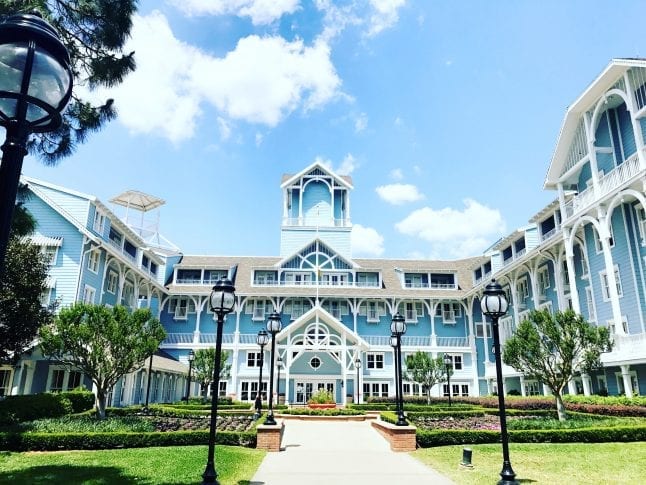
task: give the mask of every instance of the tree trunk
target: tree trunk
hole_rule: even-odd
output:
[[[430,405],[431,403],[431,392],[430,387],[427,387],[426,398],[427,396],[427,404]]]
[[[96,410],[98,419],[103,420],[106,416],[106,393],[102,390],[98,388],[96,396]]]
[[[566,421],[567,417],[566,412],[561,393],[561,391],[555,391],[554,394],[555,398],[558,417],[559,421]]]

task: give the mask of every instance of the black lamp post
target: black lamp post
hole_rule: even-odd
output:
[[[492,330],[494,342],[496,371],[500,422],[503,453],[503,465],[500,473],[501,479],[497,485],[517,485],[520,483],[514,479],[516,475],[512,468],[509,456],[508,435],[506,421],[506,413],[504,399],[502,368],[500,346],[498,319],[502,316],[506,314],[508,306],[503,289],[493,278],[491,283],[487,285],[483,293],[481,304],[482,313],[490,318],[492,322]]]
[[[396,337],[396,346],[395,355],[396,365],[395,365],[397,377],[396,382],[398,398],[398,419],[395,425],[402,426],[409,425],[404,416],[403,393],[402,364],[401,359],[401,337],[406,331],[406,325],[404,317],[398,312],[393,317],[391,323],[391,334]]]
[[[214,385],[211,398],[211,406],[210,427],[207,464],[203,476],[203,485],[210,484],[219,485],[215,468],[214,457],[219,383],[220,373],[222,337],[224,320],[225,316],[233,310],[235,305],[235,288],[229,279],[223,278],[218,281],[214,286],[210,295],[210,305],[211,309],[217,316],[216,349],[214,366],[213,381]]]
[[[357,397],[356,402],[358,405],[360,402],[360,374],[361,364],[362,364],[361,360],[358,356],[355,360],[355,367],[357,372],[356,387],[356,393]]]
[[[19,14],[6,17],[0,24],[0,125],[6,129],[6,139],[1,148],[3,153],[0,169],[0,281],[4,272],[4,263],[21,169],[24,157],[27,153],[26,144],[29,134],[56,130],[62,123],[61,113],[71,97],[73,78],[68,51],[62,42],[57,31],[37,14]]]
[[[258,332],[257,339],[257,343],[260,347],[260,352],[261,356],[259,372],[258,388],[257,395],[259,395],[262,403],[262,379],[264,359],[264,348],[266,344],[267,344],[269,340],[269,334],[263,329]]]
[[[276,405],[280,404],[279,400],[280,392],[280,375],[281,369],[283,365],[283,361],[281,357],[279,355],[276,360],[276,365],[278,373],[276,382],[277,394],[277,400]]]
[[[195,356],[194,350],[190,350],[188,354],[189,368],[186,395],[185,399],[187,403],[189,400],[190,394],[191,378],[192,368]]]
[[[264,424],[269,425],[276,425],[276,422],[274,418],[273,407],[273,390],[274,368],[275,345],[276,335],[282,328],[281,315],[274,311],[268,318],[267,325],[267,329],[271,336],[271,360],[270,374],[269,405],[268,414]]]
[[[153,354],[151,354],[149,361],[148,371],[147,376],[147,384],[146,397],[145,404],[143,410],[147,412],[148,412],[149,408],[149,401],[150,391],[152,379],[152,370],[153,358]]]
[[[452,364],[452,359],[450,355],[446,354],[444,354],[443,358],[447,376],[448,396],[449,407],[450,405],[451,407],[451,393],[450,376],[451,372],[450,372]]]

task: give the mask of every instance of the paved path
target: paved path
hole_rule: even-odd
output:
[[[454,482],[418,461],[406,453],[391,451],[388,443],[377,431],[372,428],[369,421],[358,422],[350,421],[339,422],[295,420],[286,420],[281,452],[268,453],[249,485],[331,485],[411,485],[415,484],[452,485]]]

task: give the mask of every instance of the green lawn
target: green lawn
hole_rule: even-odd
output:
[[[69,485],[82,484],[105,485],[112,484],[127,485],[131,484],[146,485],[196,484],[201,482],[201,476],[206,465],[207,453],[207,446],[186,446],[182,447],[160,447],[114,450],[16,453],[0,452],[0,483],[25,484],[64,484]],[[216,446],[216,467],[218,474],[218,479],[222,485],[237,485],[248,484],[265,455],[264,451],[239,447]]]
[[[510,459],[517,478],[521,484],[560,484],[577,485],[645,483],[646,477],[646,441],[636,443],[614,443],[532,444],[510,443]],[[502,451],[501,444],[467,446],[463,445],[420,449],[411,454],[461,485],[492,484],[497,482],[502,465]],[[473,449],[472,469],[459,466],[464,446]]]

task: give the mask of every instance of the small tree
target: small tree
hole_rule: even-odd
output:
[[[406,356],[406,379],[420,384],[426,391],[427,403],[431,403],[431,388],[436,384],[443,381],[446,377],[446,369],[442,357],[432,358],[427,352],[417,351],[415,354]]]
[[[611,342],[608,328],[592,326],[581,316],[570,310],[556,312],[553,316],[548,309],[531,311],[527,319],[522,321],[511,338],[506,341],[502,355],[504,363],[532,378],[537,379],[548,387],[554,395],[559,419],[563,421],[567,419],[562,398],[563,389],[577,372],[588,373],[601,366],[600,357],[603,352],[611,350]]]
[[[149,309],[138,309],[132,312],[120,305],[110,308],[105,306],[76,303],[70,307],[62,309],[52,325],[41,328],[40,335],[43,354],[67,366],[78,369],[91,378],[96,388],[96,410],[100,420],[105,417],[106,398],[109,391],[122,376],[140,367],[146,358],[153,354],[166,335],[161,323],[153,317]]]
[[[195,374],[195,380],[200,383],[204,397],[206,397],[208,388],[212,381],[213,377],[215,358],[215,348],[209,348],[205,349],[200,349],[196,351],[193,365]],[[231,365],[227,362],[230,354],[229,351],[221,350],[220,369],[220,379],[228,379],[230,370]],[[216,389],[214,392],[218,392]]]

